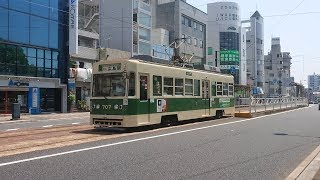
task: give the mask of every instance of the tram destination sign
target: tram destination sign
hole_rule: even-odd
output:
[[[106,71],[110,72],[115,71],[120,71],[121,69],[121,63],[118,63],[114,64],[105,64],[99,65],[99,71],[103,71],[101,72]]]

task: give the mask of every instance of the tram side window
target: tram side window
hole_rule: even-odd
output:
[[[223,91],[222,88],[222,82],[217,82],[217,94],[218,96],[222,96],[223,93],[221,92]]]
[[[193,94],[193,80],[191,79],[185,79],[185,95],[187,95],[192,96]]]
[[[217,87],[216,86],[216,82],[213,81],[212,84],[212,89],[211,87],[212,95],[212,96],[216,96]]]
[[[194,80],[194,96],[200,96],[200,80]]]
[[[176,78],[175,81],[175,95],[183,95],[184,91],[184,86],[183,79]]]
[[[173,95],[173,78],[170,78],[164,77],[164,95]]]
[[[229,86],[228,88],[228,83],[223,83],[223,94],[224,96],[228,96],[228,90]]]
[[[229,83],[229,96],[234,96],[234,87],[232,83]]]
[[[153,79],[153,96],[162,96],[162,76],[155,76],[154,74]]]
[[[135,96],[135,73],[133,72],[131,72],[129,78],[129,84],[128,95],[131,96]]]

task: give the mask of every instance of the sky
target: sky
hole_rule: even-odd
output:
[[[250,19],[249,18],[257,9],[264,18],[264,48],[265,46],[264,54],[267,54],[271,48],[271,37],[280,37],[282,52],[290,52],[292,57],[291,76],[295,76],[295,82],[307,85],[307,76],[315,73],[320,74],[320,0],[231,0],[232,2],[236,2],[240,5],[241,19],[242,20]],[[219,2],[216,0],[187,0],[187,2],[207,13],[207,8],[206,4],[208,3]],[[282,16],[272,16],[274,15],[284,15]]]

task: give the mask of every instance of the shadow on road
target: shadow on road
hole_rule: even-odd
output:
[[[320,137],[311,136],[299,135],[294,134],[280,133],[274,133],[274,135],[279,136],[287,136],[298,137],[302,137],[315,138],[319,138],[320,140]]]
[[[76,131],[71,132],[73,133],[86,134],[91,134],[108,135],[123,134],[128,133],[132,133],[148,131],[158,129],[163,129],[174,126],[177,126],[189,124],[203,122],[215,120],[222,120],[220,119],[216,119],[213,117],[208,117],[206,118],[194,119],[183,121],[178,122],[174,124],[166,125],[159,125],[161,124],[155,125],[151,125],[138,127],[130,128],[96,128],[92,126],[92,129]],[[228,117],[226,117],[221,118],[224,119]]]

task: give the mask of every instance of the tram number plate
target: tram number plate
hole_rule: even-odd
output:
[[[106,110],[111,109],[113,107],[110,105],[102,105],[102,108]]]

